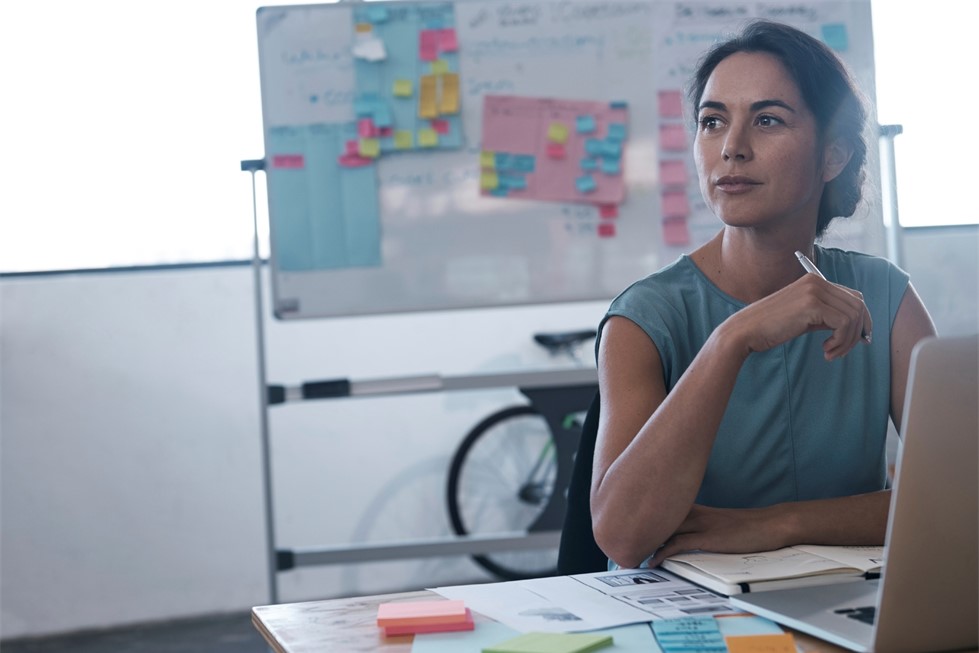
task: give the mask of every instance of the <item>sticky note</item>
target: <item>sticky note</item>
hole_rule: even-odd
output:
[[[525,177],[517,175],[503,175],[499,177],[499,184],[508,190],[525,190],[527,187],[527,182]]]
[[[577,190],[581,193],[589,193],[594,191],[597,187],[597,185],[593,177],[589,175],[585,175],[577,178],[575,182]]]
[[[439,102],[438,109],[441,114],[454,114],[459,112],[459,75],[456,73],[446,73],[439,76],[441,83],[441,92]]]
[[[469,631],[474,630],[475,624],[471,617],[466,621],[450,623],[426,624],[413,624],[401,626],[388,626],[383,629],[386,637],[391,637],[412,634],[443,632],[450,632]]]
[[[561,159],[565,158],[565,147],[563,144],[551,142],[547,144],[547,148],[546,148],[548,157],[552,159]]]
[[[616,224],[613,222],[602,222],[597,225],[597,233],[599,237],[603,238],[614,237],[616,234]]]
[[[548,128],[547,136],[549,141],[562,144],[566,143],[568,138],[568,128],[565,124],[558,122],[551,122]]]
[[[350,168],[361,167],[372,164],[374,159],[362,157],[356,154],[344,154],[338,158],[338,163],[341,167]]]
[[[585,149],[586,153],[592,156],[601,156],[603,152],[603,141],[596,139],[586,139],[585,144]]]
[[[682,116],[682,93],[678,90],[660,90],[657,95],[658,111],[660,117],[678,118]]]
[[[361,118],[358,122],[358,135],[362,138],[374,138],[377,134],[377,130],[372,119],[368,118]]]
[[[627,109],[629,104],[625,101],[613,101],[608,105],[612,109]]]
[[[685,162],[681,160],[667,160],[659,162],[659,181],[664,186],[687,186],[689,179]]]
[[[466,621],[468,612],[463,600],[430,600],[428,601],[392,602],[379,604],[376,618],[378,626],[386,627],[408,623],[416,624],[431,623],[448,623]]]
[[[392,92],[395,97],[411,97],[413,94],[413,83],[411,80],[403,79],[398,79],[393,82]]]
[[[292,155],[274,155],[272,158],[272,167],[280,169],[300,169],[304,167],[304,156],[300,154],[294,154]]]
[[[379,156],[380,152],[380,141],[375,138],[361,138],[359,141],[359,154],[361,157],[372,158]]]
[[[535,157],[532,155],[514,155],[513,165],[514,169],[527,173],[534,172],[535,168]]]
[[[686,617],[653,621],[652,625],[654,633],[658,638],[662,635],[668,635],[682,633],[709,632],[719,632],[719,627],[714,618],[710,616],[704,617]]]
[[[491,190],[496,189],[499,185],[499,179],[498,174],[494,171],[482,170],[480,177],[480,187],[484,190]]]
[[[423,128],[418,130],[417,139],[420,147],[433,147],[437,145],[439,140],[438,133],[434,129],[428,128]]]
[[[659,131],[660,148],[669,151],[685,151],[687,147],[686,140],[686,132],[682,123],[670,123],[661,125]]]
[[[366,34],[372,32],[373,28],[371,24],[369,23],[360,22],[355,24],[355,33],[360,34]]]
[[[480,154],[480,169],[487,169],[491,170],[496,168],[496,157],[495,153],[488,151],[482,151]]]
[[[616,159],[603,159],[601,165],[601,171],[607,175],[618,175],[621,171],[620,162]]]
[[[686,218],[670,218],[663,221],[663,234],[664,242],[670,246],[685,246],[690,244],[690,236]]]
[[[375,108],[373,116],[374,124],[379,128],[391,127],[393,121],[391,112],[389,110],[385,105],[381,104]]]
[[[826,24],[821,27],[821,32],[822,40],[831,48],[837,51],[843,52],[848,49],[848,38],[847,29],[845,24]]]
[[[354,57],[372,62],[383,61],[386,57],[386,49],[382,40],[373,36],[369,33],[364,34],[358,34],[352,49]]]
[[[458,43],[456,31],[454,28],[447,28],[438,30],[438,48],[440,52],[454,52],[458,50]]]
[[[728,653],[796,653],[796,648],[793,636],[789,633],[778,634],[730,636],[726,638],[727,648]]]
[[[368,19],[373,23],[384,23],[388,18],[388,11],[386,7],[381,5],[368,8]]]
[[[421,118],[434,118],[438,116],[437,101],[437,78],[433,75],[423,75],[420,80],[419,97],[419,108],[418,113]]]
[[[598,166],[598,160],[590,157],[586,157],[581,160],[580,165],[581,169],[587,171],[593,171],[597,170]]]
[[[620,142],[626,140],[627,132],[626,125],[621,123],[610,123],[607,128],[607,132],[606,139],[612,141],[616,141]]]
[[[443,74],[449,72],[449,66],[448,62],[442,59],[438,59],[431,62],[430,66],[430,70],[431,74],[438,75]]]
[[[436,60],[438,56],[439,43],[438,30],[424,29],[419,32],[419,59],[430,62]]]
[[[586,134],[593,133],[596,128],[596,123],[595,118],[591,115],[579,115],[576,119],[576,131],[580,134]]]
[[[377,135],[382,138],[390,138],[393,136],[394,130],[390,125],[385,127],[379,127],[377,130]]]
[[[345,154],[359,154],[359,142],[355,139],[351,140],[347,140],[345,144]]]
[[[618,206],[615,204],[602,204],[598,206],[601,219],[610,219],[618,217]]]
[[[621,156],[622,150],[621,143],[614,140],[608,139],[602,142],[602,150],[601,157],[617,159]]]
[[[674,218],[687,217],[690,213],[690,208],[686,192],[682,191],[665,191],[662,195],[662,213],[664,218]]]
[[[413,148],[414,140],[412,131],[402,130],[395,131],[393,136],[395,149],[408,149]]]
[[[588,633],[527,633],[483,649],[481,653],[586,653],[613,645],[613,636]]]
[[[447,120],[441,119],[431,119],[430,124],[431,128],[438,134],[448,134],[450,130],[450,124]]]
[[[494,156],[494,165],[497,170],[517,170],[516,165],[516,156],[503,152],[497,152]]]

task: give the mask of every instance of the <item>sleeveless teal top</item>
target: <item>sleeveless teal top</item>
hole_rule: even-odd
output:
[[[886,440],[890,403],[890,330],[909,281],[907,274],[884,259],[836,249],[817,247],[815,263],[828,280],[861,291],[873,319],[873,344],[859,344],[844,358],[829,362],[823,359],[822,342],[831,334],[827,330],[805,334],[771,350],[750,355],[741,369],[715,441],[696,503],[721,508],[763,507],[777,503],[852,495],[886,488]],[[713,285],[687,255],[629,287],[613,300],[599,330],[610,316],[626,317],[643,329],[659,351],[667,390],[672,389],[716,326],[745,306]]]

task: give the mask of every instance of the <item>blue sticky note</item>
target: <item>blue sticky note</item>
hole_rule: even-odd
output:
[[[518,175],[504,175],[499,177],[500,185],[509,190],[524,190],[527,186],[526,178]]]
[[[607,140],[611,140],[620,142],[626,139],[627,132],[625,124],[619,123],[610,123],[608,126]]]
[[[710,632],[719,632],[719,627],[713,616],[704,616],[702,617],[686,617],[653,621],[652,626],[657,637],[664,635],[683,633]]]
[[[490,191],[491,195],[499,197],[506,197],[508,193],[508,189],[501,185],[494,189]]]
[[[594,191],[597,187],[595,180],[589,175],[583,175],[585,176],[578,177],[575,182],[577,190],[582,193],[589,193]]]
[[[378,127],[386,128],[387,127],[391,127],[393,123],[392,117],[390,112],[383,104],[375,107],[373,115],[374,124]]]
[[[580,165],[581,169],[587,171],[595,171],[598,167],[597,160],[593,158],[588,157],[581,160]]]
[[[621,171],[620,162],[616,159],[603,159],[601,165],[601,171],[607,175],[618,175]]]
[[[576,132],[582,134],[587,134],[595,131],[596,125],[594,116],[585,114],[587,115],[581,115],[576,117]]]
[[[585,149],[586,153],[592,156],[601,156],[604,152],[604,148],[603,141],[596,139],[586,139],[585,144]]]
[[[512,168],[518,171],[526,173],[533,172],[535,169],[535,157],[532,155],[514,155],[514,159]]]
[[[382,23],[388,20],[388,11],[386,7],[381,5],[368,8],[368,20],[372,23]]]
[[[602,144],[602,150],[601,155],[606,158],[618,159],[621,155],[622,148],[620,142],[612,140],[605,140]]]
[[[831,48],[840,52],[845,52],[848,48],[848,35],[846,25],[841,23],[835,23],[833,24],[826,24],[821,27],[822,40]]]
[[[628,103],[625,101],[612,101],[609,105],[611,109],[625,109],[628,107]]]
[[[502,152],[496,152],[494,155],[495,165],[495,170],[502,171],[510,170],[515,168],[515,156]]]

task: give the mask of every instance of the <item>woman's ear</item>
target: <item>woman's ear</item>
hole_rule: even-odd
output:
[[[823,182],[828,183],[837,177],[843,170],[849,162],[853,153],[852,147],[840,138],[837,138],[830,142],[825,148],[823,160]]]

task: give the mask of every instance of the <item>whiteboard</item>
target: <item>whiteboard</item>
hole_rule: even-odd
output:
[[[767,17],[790,23],[823,40],[841,55],[870,99],[874,95],[870,0],[789,2],[535,1],[464,0],[457,2],[366,2],[261,8],[256,12],[270,225],[273,311],[281,319],[358,315],[610,299],[631,283],[705,242],[721,227],[701,198],[691,152],[693,129],[683,92],[700,54],[752,17]],[[842,221],[832,237],[852,249],[882,254],[884,240],[879,201],[871,199],[856,220]],[[879,188],[879,170],[872,145],[868,187]]]

